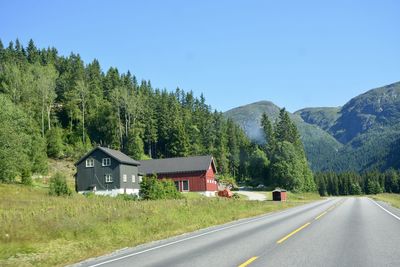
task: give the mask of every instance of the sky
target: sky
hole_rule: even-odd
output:
[[[140,80],[151,80],[152,86],[162,89],[174,90],[178,87],[186,91],[193,91],[196,97],[203,93],[209,105],[222,112],[235,107],[262,100],[268,100],[293,112],[304,107],[341,106],[353,97],[373,88],[400,81],[400,0],[327,0],[323,1],[295,0],[265,1],[213,0],[192,1],[182,0],[111,1],[92,0],[12,1],[0,0],[0,38],[5,45],[17,38],[26,46],[31,37],[39,48],[56,47],[61,55],[68,56],[71,52],[78,53],[86,63],[98,58],[104,71],[113,66],[124,72],[129,70]]]

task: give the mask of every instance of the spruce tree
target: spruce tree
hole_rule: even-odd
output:
[[[275,144],[275,136],[271,121],[270,120],[267,114],[264,112],[262,115],[261,121],[261,125],[266,139],[265,151],[268,156],[271,157],[273,153]]]

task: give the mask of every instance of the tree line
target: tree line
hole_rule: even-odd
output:
[[[315,176],[315,180],[318,187],[318,190],[321,196],[355,195],[368,194],[391,193],[400,193],[400,170],[390,169],[382,173],[377,170],[370,171],[360,174],[356,172],[350,172],[336,173],[332,172],[318,173]]]

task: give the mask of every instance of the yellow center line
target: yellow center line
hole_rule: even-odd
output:
[[[304,225],[295,230],[287,235],[281,239],[277,241],[277,244],[280,244],[289,238],[293,235],[305,228],[311,224],[312,223],[307,222],[309,223],[307,223]]]
[[[329,208],[328,211],[332,211],[335,207],[336,206],[333,206]]]
[[[239,267],[246,267],[247,266],[256,260],[258,257],[253,257],[251,258],[245,262],[238,266]]]
[[[327,211],[324,212],[315,218],[315,220],[317,220],[321,218],[322,217],[327,214]]]

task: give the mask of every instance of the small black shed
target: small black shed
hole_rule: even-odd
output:
[[[286,201],[287,199],[287,191],[284,189],[276,188],[278,189],[275,189],[272,193],[273,202],[274,201]]]

